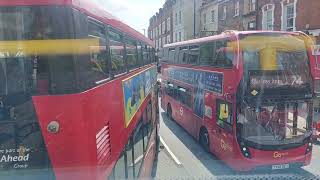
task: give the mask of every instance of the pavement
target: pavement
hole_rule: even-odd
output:
[[[176,123],[168,119],[164,111],[160,107],[160,135],[162,139],[162,142],[157,163],[154,168],[155,179],[320,179],[320,143],[315,144],[313,148],[313,155],[311,165],[301,168],[292,170],[292,169],[276,171],[265,170],[259,171],[241,172],[236,172],[231,169],[220,160],[213,155],[204,151],[197,141]]]

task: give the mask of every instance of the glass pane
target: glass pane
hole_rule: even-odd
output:
[[[288,7],[287,5],[287,18],[292,18],[294,15],[294,6],[293,5],[289,5]]]
[[[133,145],[132,138],[129,139],[131,140],[129,140],[127,145],[126,145],[127,161],[128,173],[128,177],[126,178],[130,179],[134,179],[134,171],[133,166],[134,168],[133,163],[134,163],[133,148],[132,143]]]
[[[292,18],[288,19],[287,20],[287,25],[288,29],[289,27],[293,27],[294,23],[294,19]]]
[[[150,62],[150,53],[147,46],[145,44],[143,47],[142,45],[143,55],[143,60],[144,64],[149,64]]]
[[[123,44],[121,35],[117,32],[110,30],[109,31],[110,50],[111,54],[111,65],[112,73],[115,75],[120,74],[126,72],[126,67],[124,59],[124,44]]]
[[[63,19],[55,15],[66,17],[71,17],[69,13],[66,8],[60,7],[21,7],[17,8],[13,7],[7,8],[0,8],[0,40],[13,40],[50,39],[61,39],[70,38],[72,30],[69,25],[71,25],[70,19],[67,18]]]
[[[200,50],[198,46],[196,49],[191,49],[188,54],[189,55],[188,59],[189,57],[189,64],[197,64],[198,62],[198,61],[200,54]]]
[[[100,42],[98,46],[91,47],[91,51],[90,58],[91,56],[90,63],[91,61],[93,75],[95,76],[96,80],[97,81],[105,79],[109,77],[109,68],[107,62],[106,39],[105,41],[105,31],[102,24],[98,24],[92,21],[89,21],[88,26],[89,31],[88,33],[89,37],[95,39]]]
[[[126,43],[126,52],[128,68],[130,70],[138,67],[139,65],[138,61],[137,57],[138,58],[136,42],[132,40],[128,40],[127,38]]]
[[[240,113],[240,115],[238,118],[238,123],[242,124],[242,136],[249,141],[257,143],[262,143],[266,145],[280,145],[294,143],[301,143],[309,132],[307,130],[309,129],[308,124],[309,108],[307,103],[301,102],[302,103],[275,104],[267,106],[262,106],[254,108],[252,107],[244,106]]]
[[[73,52],[67,52],[62,49],[56,48],[57,44],[62,43],[70,43],[66,40],[57,41],[60,39],[67,39],[72,37],[71,18],[65,18],[63,21],[55,15],[59,14],[66,17],[71,17],[71,12],[65,8],[45,7],[21,7],[17,8],[11,7],[9,8],[0,8],[0,40],[10,40],[8,41],[2,41],[2,46],[9,49],[2,48],[0,55],[0,69],[2,84],[0,91],[3,94],[30,93],[35,94],[63,94],[74,93],[77,89],[75,80],[74,57]],[[30,41],[26,40],[34,40],[31,45],[37,53],[30,51]],[[13,45],[21,47],[18,50],[8,48]],[[43,46],[54,47],[53,49],[47,50],[42,49]]]
[[[138,177],[141,165],[142,165],[143,155],[144,151],[142,150],[144,149],[143,144],[143,123],[141,120],[136,129],[134,133],[134,157],[135,173],[136,177]]]
[[[116,164],[114,168],[114,175],[113,173],[114,179],[125,179],[125,165],[126,163],[124,158],[124,154],[123,152]]]

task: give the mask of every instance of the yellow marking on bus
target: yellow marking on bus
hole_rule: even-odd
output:
[[[72,39],[50,40],[35,40],[13,41],[0,41],[0,53],[5,56],[9,54],[9,56],[19,54],[24,56],[33,55],[61,55],[78,54],[82,54],[95,53],[100,52],[99,39],[95,39],[91,38],[92,39]]]
[[[245,49],[250,49],[254,50],[261,49],[265,48],[266,46],[271,47],[277,49],[277,51],[295,51],[304,50],[309,47],[312,44],[306,37],[302,36],[296,36],[298,37],[292,36],[282,36],[278,37],[272,36],[265,36],[261,35],[263,36],[248,36],[243,39],[240,40],[240,48]]]
[[[266,47],[260,51],[260,62],[261,70],[277,70],[278,66],[277,59],[277,52],[275,48],[270,47]]]

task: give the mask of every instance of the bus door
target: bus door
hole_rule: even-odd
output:
[[[165,103],[166,104],[170,104],[170,107],[167,107],[167,111],[172,111],[170,112],[172,117],[175,121],[179,122],[180,115],[179,111],[180,107],[178,90],[177,91],[177,86],[176,86],[171,82],[167,82],[166,88],[166,92],[167,96],[162,96],[162,97],[161,101]]]
[[[205,92],[204,99],[204,119],[204,123],[207,129],[209,135],[210,147],[210,148],[213,153],[217,153],[218,152],[217,150],[219,149],[216,148],[220,142],[219,141],[216,121],[215,114],[215,104],[212,102],[215,102],[215,95],[211,92]],[[200,127],[196,127],[199,129],[200,129]]]
[[[216,118],[215,116],[216,122],[216,141],[215,146],[217,155],[221,158],[228,159],[228,158],[232,158],[233,150],[233,138],[234,140],[233,131],[233,112],[232,114],[233,108],[233,103],[222,98],[217,97],[215,105],[216,105],[215,110],[216,108]]]

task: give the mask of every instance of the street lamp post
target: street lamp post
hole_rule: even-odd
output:
[[[144,36],[146,36],[146,29],[142,29],[144,33]]]
[[[193,36],[195,39],[196,35],[196,0],[193,0],[193,7],[194,5],[193,12],[193,26],[194,24],[193,29]]]

